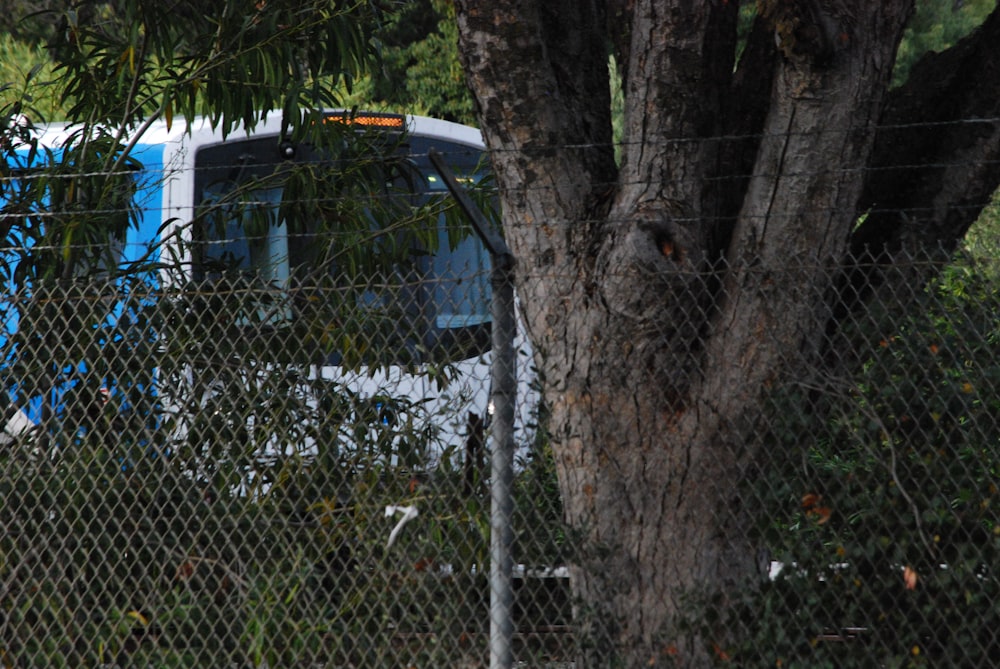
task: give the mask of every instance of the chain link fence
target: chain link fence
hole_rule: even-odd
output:
[[[991,666],[1000,655],[997,610],[1000,527],[997,504],[1000,433],[1000,288],[995,240],[983,246],[981,237],[946,264],[910,262],[892,268],[881,291],[844,323],[836,338],[821,344],[837,362],[804,373],[771,393],[769,410],[756,421],[763,455],[741,490],[740,502],[753,508],[747,532],[769,561],[769,580],[745,600],[741,621],[742,638],[732,654],[748,660],[747,666],[851,667],[930,666],[968,667]]]
[[[223,270],[169,277],[161,265],[153,272],[41,282],[2,298],[5,423],[0,450],[0,662],[4,667],[486,667],[489,654],[489,371],[488,266],[438,273],[462,280],[428,279],[418,271],[354,272],[354,281],[276,279]],[[897,270],[931,278],[901,314],[888,306],[898,295],[878,295],[836,336],[863,343],[848,375],[820,375],[808,370],[770,393],[770,410],[756,419],[761,454],[752,476],[734,484],[748,534],[771,572],[736,612],[737,646],[719,654],[720,663],[737,656],[743,666],[985,666],[1000,655],[998,477],[1000,426],[1000,273],[995,253],[978,250],[938,266],[901,263]],[[515,415],[513,655],[517,667],[570,667],[574,656],[573,602],[566,566],[572,554],[530,356],[519,334],[518,404]]]
[[[956,254],[938,253],[939,261],[904,257],[891,269],[860,258],[847,264],[873,281],[857,283],[834,270],[820,284],[824,293],[839,285],[844,311],[835,310],[840,325],[784,354],[783,366],[793,371],[785,381],[767,387],[765,409],[747,418],[753,428],[734,439],[743,454],[741,476],[721,484],[732,489],[730,508],[704,511],[724,515],[705,526],[740,526],[765,578],[744,591],[724,593],[736,605],[722,610],[693,592],[682,624],[728,642],[710,648],[716,666],[771,667],[992,667],[1000,653],[997,600],[1000,582],[996,569],[1000,539],[997,460],[1000,443],[1000,267],[994,238],[978,233]],[[574,544],[572,532],[552,535],[558,516],[541,531],[525,526],[526,545],[547,546],[570,563],[576,555],[600,565],[600,547]],[[686,666],[682,653],[667,635],[647,666]],[[793,285],[800,267],[790,266],[787,275],[770,269],[758,278],[768,286]],[[518,501],[537,513],[541,498],[554,510],[560,501],[554,490],[549,496],[533,491]],[[580,634],[568,612],[588,605],[570,598],[563,630]],[[550,666],[556,655],[535,655],[525,666]],[[523,482],[539,483],[531,469],[521,472]],[[577,636],[572,642],[594,646],[601,641]],[[694,294],[708,289],[692,281]]]

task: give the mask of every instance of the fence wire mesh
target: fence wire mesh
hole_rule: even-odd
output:
[[[756,421],[762,452],[741,490],[741,502],[754,508],[748,534],[769,562],[767,582],[747,600],[739,652],[755,666],[989,666],[1000,656],[996,603],[1000,581],[996,572],[1000,534],[996,505],[1000,369],[997,358],[1000,329],[995,245],[987,256],[962,253],[950,264],[903,263],[889,271],[882,289],[869,294],[864,308],[843,319],[840,331],[819,345],[835,363],[802,368],[790,381],[770,393],[768,409]]]
[[[489,387],[488,268],[446,267],[432,280],[418,272],[356,273],[353,283],[277,279],[223,272],[183,281],[153,275],[40,282],[4,298],[3,377],[7,402],[0,460],[0,660],[8,667],[486,667],[489,657]],[[836,352],[849,340],[857,359],[820,371],[802,351],[789,351],[798,374],[770,390],[768,410],[754,417],[759,456],[744,481],[733,481],[738,516],[769,573],[738,610],[736,645],[719,653],[749,666],[987,666],[1000,655],[998,479],[1000,424],[1000,267],[990,258],[966,254],[947,264],[899,263],[891,271],[928,280],[886,281],[913,294],[873,293],[845,326],[813,348]],[[522,340],[516,417],[514,657],[518,667],[571,667],[578,638],[566,568],[575,550],[567,530],[530,354]]]

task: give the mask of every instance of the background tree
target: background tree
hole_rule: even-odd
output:
[[[457,28],[454,18],[454,4],[449,0],[419,0],[403,4],[386,19],[386,25],[379,32],[381,59],[379,72],[358,89],[352,98],[362,105],[385,104],[392,108],[463,123],[475,122],[472,97],[468,90],[458,57],[457,42]]]
[[[634,2],[474,2],[457,2],[462,56],[501,189],[505,232],[518,260],[518,288],[551,416],[550,430],[567,520],[580,539],[572,574],[589,666],[607,666],[611,657],[636,668],[670,655],[690,666],[705,666],[730,635],[721,623],[686,627],[683,618],[696,601],[727,611],[739,593],[761,579],[736,486],[758,457],[753,430],[769,389],[798,374],[842,372],[858,360],[847,347],[866,343],[842,338],[836,351],[822,345],[874,290],[901,309],[912,301],[927,278],[918,270],[896,275],[881,270],[909,257],[939,257],[954,248],[1000,181],[999,69],[990,47],[1000,36],[1000,11],[995,10],[972,36],[914,66],[908,84],[890,91],[894,58],[914,3],[762,0],[738,62],[738,3],[641,0]],[[607,52],[614,54],[625,91],[621,164],[613,159]]]
[[[996,3],[986,0],[917,0],[913,16],[908,25],[898,51],[894,73],[894,85],[904,83],[909,77],[911,66],[928,51],[942,51],[953,46],[956,42],[981,23]]]
[[[468,123],[476,121],[472,98],[466,85],[458,57],[454,4],[451,0],[420,0],[399,5],[375,19],[379,63],[372,75],[362,75],[350,91],[342,91],[344,103],[369,108],[387,108]],[[955,2],[948,0],[920,0],[901,43],[894,72],[894,84],[905,82],[913,63],[927,51],[939,51],[949,47],[980,23],[992,6],[990,0]],[[61,20],[58,3],[47,0],[16,0],[0,20],[0,34],[5,35],[0,47],[6,55],[0,59],[0,82],[19,82],[34,66],[51,67],[51,59],[44,48],[53,38]],[[34,104],[37,119],[62,120],[66,115],[56,100],[51,100],[52,88],[43,85],[50,77],[34,77],[35,92],[44,102]],[[738,28],[740,39],[743,44],[757,12],[753,3],[742,3]],[[83,12],[115,11],[115,1],[81,8]],[[192,13],[191,4],[171,5],[181,18]],[[5,92],[0,90],[0,100],[19,94],[15,86]],[[613,106],[615,120],[620,121],[621,107]]]
[[[51,0],[12,0],[6,4],[4,15],[0,19],[0,32],[10,35],[14,39],[28,43],[43,43],[52,37],[58,24],[60,15],[57,11],[62,4]]]

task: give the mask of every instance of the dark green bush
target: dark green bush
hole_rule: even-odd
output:
[[[904,319],[864,331],[871,348],[860,371],[850,379],[797,385],[776,395],[774,411],[765,422],[767,464],[746,493],[750,502],[760,504],[757,537],[781,571],[745,600],[744,645],[739,654],[749,666],[817,667],[992,666],[1000,655],[1000,609],[995,605],[1000,595],[1000,525],[998,521],[1000,458],[1000,362],[995,355],[1000,338],[1000,290],[992,270],[960,263],[946,270]]]

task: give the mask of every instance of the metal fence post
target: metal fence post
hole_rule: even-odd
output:
[[[438,152],[430,149],[429,157],[450,191],[472,223],[474,229],[492,258],[492,370],[491,403],[493,407],[492,427],[490,433],[491,459],[490,582],[490,669],[510,669],[513,665],[513,560],[512,555],[513,533],[513,496],[514,424],[516,393],[516,364],[514,341],[516,328],[513,279],[513,257],[505,242],[490,226],[486,219],[458,183]]]

